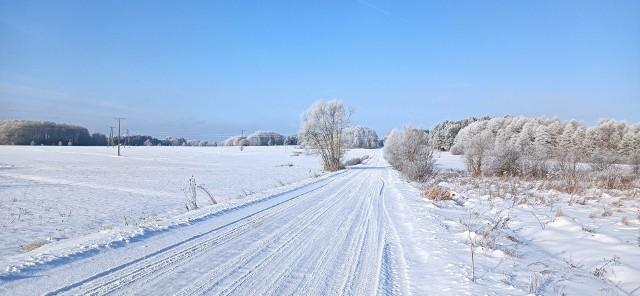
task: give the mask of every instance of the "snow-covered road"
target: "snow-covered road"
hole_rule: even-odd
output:
[[[111,293],[127,295],[157,294],[199,295],[203,294],[266,295],[286,295],[349,294],[353,295],[394,294],[407,294],[411,292],[409,274],[395,222],[389,216],[388,203],[398,201],[399,190],[388,190],[389,183],[394,183],[398,177],[382,158],[381,151],[377,151],[366,163],[285,193],[235,208],[194,222],[186,226],[178,226],[123,243],[26,269],[17,274],[0,279],[0,294],[10,295],[57,294],[100,294]]]

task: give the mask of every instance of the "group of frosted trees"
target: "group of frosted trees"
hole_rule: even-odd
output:
[[[432,144],[433,148],[438,150],[445,151],[449,151],[452,146],[457,135],[459,131],[474,122],[481,120],[487,120],[491,117],[487,117],[479,118],[471,117],[469,118],[457,121],[449,121],[447,120],[432,127],[429,133],[429,139]]]
[[[266,131],[258,131],[246,137],[242,136],[234,136],[220,142],[219,146],[262,146],[289,145],[294,144],[293,138],[284,136],[276,132]]]
[[[378,144],[378,138],[377,133],[373,130],[367,127],[361,126],[346,128],[343,135],[345,144],[347,148],[358,148],[373,149],[377,148]]]
[[[264,146],[287,145],[298,145],[298,135],[284,136],[275,132],[269,132],[259,131],[251,135],[245,137],[239,136],[234,136],[220,142],[219,146]],[[358,148],[373,149],[377,148],[378,142],[378,137],[376,132],[369,128],[360,126],[345,128],[342,134],[342,141],[347,149]]]
[[[94,145],[94,141],[104,140],[96,135],[92,137],[86,128],[77,126],[44,121],[10,120],[0,121],[0,145],[79,145],[83,146],[88,145]]]
[[[485,175],[515,175],[539,178],[553,176],[564,180],[567,186],[574,186],[586,165],[599,175],[610,188],[621,173],[621,164],[628,164],[637,173],[640,166],[640,124],[631,125],[625,122],[608,119],[599,121],[596,126],[588,128],[582,123],[575,120],[564,122],[557,119],[516,117],[503,117],[475,121],[459,131],[451,148],[452,154],[464,154],[469,172],[474,176]]]

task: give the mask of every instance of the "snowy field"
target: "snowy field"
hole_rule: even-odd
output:
[[[115,149],[91,147],[0,147],[0,200],[1,220],[0,294],[103,294],[111,291],[120,294],[256,294],[453,295],[495,294],[500,295],[640,295],[640,190],[590,190],[579,196],[561,193],[545,187],[544,182],[526,182],[508,179],[472,179],[448,170],[465,168],[460,156],[438,153],[438,184],[453,193],[452,200],[432,201],[421,196],[424,185],[407,182],[382,159],[382,150],[351,150],[347,158],[371,155],[363,164],[337,173],[323,174],[317,157],[281,147],[247,147],[242,153],[238,148],[144,147],[123,149],[123,157],[114,157]],[[220,204],[208,206],[206,195],[199,195],[200,210],[186,212],[184,191],[191,175],[212,192]],[[45,245],[22,254],[21,247],[41,240]],[[475,265],[470,260],[472,247]]]
[[[193,176],[198,184],[204,185],[220,204],[228,204],[271,188],[280,187],[321,174],[321,163],[317,157],[304,154],[303,150],[280,147],[247,147],[241,152],[238,147],[134,147],[121,148],[123,157],[118,157],[116,148],[88,147],[0,146],[0,258],[21,253],[21,247],[40,242],[46,243],[118,228],[136,231],[138,225],[163,220],[185,212],[186,197],[183,190],[187,189],[189,179]],[[200,190],[198,202],[199,206],[208,206],[208,197]],[[367,150],[352,150],[348,157],[365,155]]]

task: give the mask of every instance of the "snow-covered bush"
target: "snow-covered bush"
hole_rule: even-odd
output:
[[[349,160],[344,164],[347,166],[352,166],[360,164],[364,161],[370,157],[367,155],[363,155],[365,156],[353,158]]]
[[[429,187],[422,192],[422,196],[431,200],[436,201],[450,200],[453,198],[452,197],[449,191],[443,187],[438,185],[437,185]]]
[[[433,165],[435,161],[433,154],[433,150],[430,144],[427,132],[422,129],[415,129],[410,126],[406,126],[402,131],[394,130],[390,133],[385,141],[384,155],[386,160],[395,168],[403,174],[407,179],[424,182],[433,174]]]
[[[500,176],[505,175],[510,176],[514,176],[518,175],[521,171],[521,160],[522,154],[520,150],[514,145],[501,145],[494,148],[490,157],[489,164],[489,169],[492,174]]]
[[[185,207],[187,211],[194,210],[199,208],[197,196],[197,190],[199,189],[207,195],[209,203],[212,205],[218,204],[216,200],[212,193],[202,184],[198,184],[193,176],[188,181],[189,184],[188,187],[183,189],[183,193],[185,194]]]
[[[576,192],[578,188],[579,182],[581,178],[581,172],[579,164],[583,158],[583,154],[581,152],[574,150],[566,150],[562,153],[557,155],[554,164],[554,169],[558,174],[563,186],[563,190],[567,192]]]
[[[21,252],[26,253],[34,250],[39,248],[43,246],[48,242],[44,240],[37,240],[21,245],[20,248]]]
[[[192,176],[189,180],[189,186],[183,190],[186,199],[185,206],[188,211],[191,210],[195,210],[199,208],[198,204],[197,203],[197,185],[194,177]]]
[[[348,166],[352,166],[357,165],[362,163],[362,159],[360,158],[352,158],[345,162],[345,165]]]
[[[521,169],[519,175],[530,178],[534,178],[538,179],[547,177],[549,172],[549,158],[547,154],[540,149],[533,146],[529,146],[523,150],[522,155],[520,162]]]

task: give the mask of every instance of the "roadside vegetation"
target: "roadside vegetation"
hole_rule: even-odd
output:
[[[621,276],[635,268],[640,240],[638,229],[640,222],[640,125],[605,118],[591,128],[575,120],[564,122],[557,119],[516,117],[485,118],[439,123],[431,132],[410,127],[394,131],[385,137],[385,158],[398,171],[421,190],[422,196],[436,207],[434,213],[443,221],[441,226],[466,243],[469,256],[467,277],[472,283],[481,278],[487,285],[486,266],[510,266],[498,281],[538,295],[581,289],[574,279],[589,278],[615,285],[616,292],[632,293],[639,291],[638,282]],[[453,159],[462,158],[465,170],[433,168],[440,151],[449,151],[453,156],[444,155]],[[560,254],[560,262],[550,262],[538,254]]]
[[[433,148],[430,144],[428,136],[428,131],[421,129],[416,129],[410,126],[406,126],[403,130],[393,130],[387,137],[385,141],[384,157],[394,168],[402,173],[407,178],[413,181],[426,182],[433,175],[433,165],[435,161]]]

